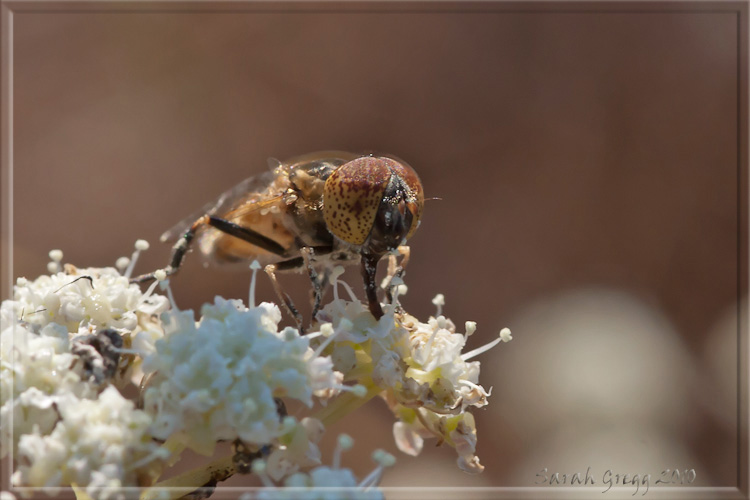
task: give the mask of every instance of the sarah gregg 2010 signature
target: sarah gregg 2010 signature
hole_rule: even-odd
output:
[[[537,472],[534,484],[538,485],[561,486],[586,486],[603,485],[607,487],[601,493],[606,493],[614,486],[635,486],[634,496],[643,487],[642,497],[648,492],[654,475],[650,473],[619,473],[609,469],[600,474],[595,473],[589,465],[585,472],[575,472],[571,473],[551,472],[546,467]],[[695,481],[696,475],[695,469],[667,469],[662,470],[654,482],[655,485],[686,485],[691,484]]]

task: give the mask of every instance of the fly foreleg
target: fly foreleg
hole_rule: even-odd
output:
[[[304,247],[299,250],[304,260],[312,286],[312,291],[313,295],[312,300],[312,312],[310,324],[311,328],[320,309],[322,298],[322,279],[314,267],[312,262],[314,257],[314,251],[312,247]]]
[[[172,246],[172,256],[169,264],[163,269],[167,277],[173,275],[178,271],[182,264],[198,229],[208,223],[208,216],[203,216],[194,222],[178,241]],[[144,274],[130,279],[130,283],[143,283],[156,279],[155,272]]]
[[[304,334],[304,330],[302,316],[293,304],[291,297],[282,290],[280,285],[276,276],[276,271],[279,270],[279,265],[275,264],[265,266],[264,270],[270,279],[275,292],[289,315],[294,319],[300,333],[300,334]],[[294,267],[299,267],[302,259],[298,258],[287,261],[278,264],[286,264],[293,261],[297,265]],[[298,264],[297,261],[301,261]]]
[[[377,287],[375,280],[377,269],[377,264],[381,257],[380,255],[362,254],[361,259],[361,270],[364,281],[366,295],[368,300],[368,306],[371,313],[378,321],[384,314],[377,295]]]
[[[405,273],[405,269],[409,261],[410,255],[410,250],[409,246],[403,245],[397,248],[398,253],[402,256],[400,265],[397,260],[397,256],[393,254],[389,255],[389,261],[387,275],[383,283],[382,287],[385,291],[387,301],[391,304],[393,300],[392,297],[393,286],[390,284],[395,277],[402,278]]]

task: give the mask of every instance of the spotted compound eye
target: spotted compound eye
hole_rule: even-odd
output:
[[[351,161],[341,166],[332,173],[326,181],[324,189],[324,217],[329,231],[342,240],[354,245],[363,245],[372,231],[379,213],[393,208],[402,212],[408,209],[412,215],[412,223],[406,236],[411,236],[416,228],[422,210],[423,196],[420,182],[415,172],[408,166],[392,158],[384,157],[365,156]]]
[[[366,156],[351,161],[341,166],[332,173],[326,181],[324,189],[324,216],[327,227],[333,234],[342,240],[351,244],[360,245],[364,243],[371,230],[381,201],[391,176],[391,172],[386,163],[380,158]]]

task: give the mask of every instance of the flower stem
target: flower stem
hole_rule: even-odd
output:
[[[178,499],[204,486],[211,487],[231,477],[235,472],[232,456],[216,459],[208,464],[191,470],[169,479],[158,482],[141,494],[140,500],[153,500],[157,498],[165,498],[160,496],[160,489],[169,488],[167,491],[169,499]],[[358,408],[380,393],[382,389],[376,386],[370,378],[361,382],[368,389],[364,398],[348,392],[339,396],[333,403],[319,411],[315,417],[321,421],[325,426],[331,425]]]
[[[92,498],[86,493],[85,489],[83,489],[78,486],[74,483],[71,486],[74,492],[76,500],[92,500]]]
[[[367,394],[363,397],[359,397],[352,393],[348,392],[340,396],[331,404],[320,410],[314,417],[319,420],[327,427],[335,423],[342,418],[366,403],[371,399],[380,393],[382,389],[376,386],[370,379],[360,381],[367,389]]]
[[[228,456],[220,459],[215,460],[208,464],[188,471],[172,478],[157,483],[150,488],[146,489],[140,496],[140,500],[153,500],[157,498],[179,499],[201,487],[214,487],[218,482],[226,480],[233,475],[235,471],[232,456]],[[161,495],[161,489],[166,489],[167,497]]]

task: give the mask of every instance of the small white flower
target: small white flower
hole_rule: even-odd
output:
[[[310,387],[313,391],[313,394],[319,397],[331,397],[337,393],[343,381],[343,374],[335,369],[331,357],[315,357],[309,360],[307,364],[308,368],[307,380],[309,380]]]
[[[487,404],[486,398],[489,394],[478,384],[479,370],[479,362],[467,362],[461,355],[467,336],[455,333],[455,327],[451,321],[439,315],[439,318],[430,318],[426,324],[421,322],[410,316],[404,323],[410,331],[410,344],[414,363],[406,372],[406,377],[414,378],[419,384],[427,383],[429,388],[422,391],[425,397],[429,397],[430,401],[425,401],[423,396],[417,396],[431,408],[443,412],[454,408],[462,410],[469,406],[481,407]],[[466,331],[472,330],[470,324]]]
[[[315,418],[310,417],[306,417],[301,420],[301,425],[304,427],[307,439],[311,442],[316,444],[319,443],[323,436],[325,428],[321,421]]]
[[[115,267],[121,272],[122,272],[127,268],[130,263],[130,258],[123,256],[119,258],[118,258],[116,262],[115,263]]]
[[[399,450],[408,455],[413,456],[417,456],[422,452],[424,439],[408,425],[400,420],[394,423],[393,428],[394,440]]]
[[[379,358],[373,368],[372,377],[376,385],[383,388],[394,387],[403,380],[404,370],[401,365],[401,358],[395,353],[391,351],[385,351]]]
[[[61,262],[63,257],[63,253],[62,250],[58,249],[54,249],[49,252],[49,256],[52,261],[57,262]]]
[[[346,376],[357,364],[355,349],[351,345],[341,344],[335,345],[331,356],[335,369]]]
[[[448,434],[459,456],[457,461],[459,468],[469,473],[481,473],[484,469],[475,453],[477,441],[476,430],[474,419],[471,414],[467,413],[461,416],[462,418],[456,424],[454,430]]]

